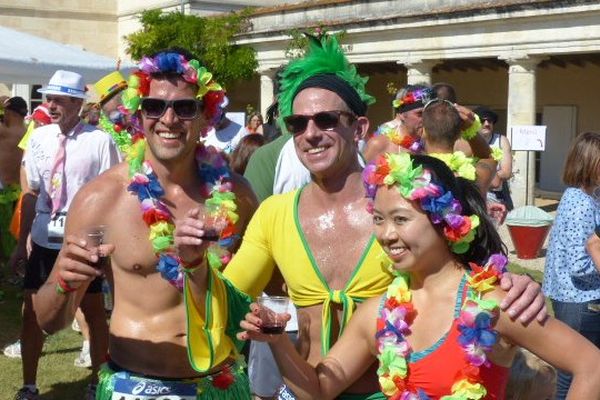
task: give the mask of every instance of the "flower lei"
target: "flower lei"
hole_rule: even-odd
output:
[[[423,146],[421,140],[410,135],[404,134],[400,132],[399,126],[394,126],[387,124],[381,124],[378,128],[375,135],[383,135],[387,136],[390,141],[395,144],[401,147],[414,154],[417,154],[423,151]]]
[[[462,151],[456,151],[453,153],[429,153],[428,155],[432,157],[437,158],[444,162],[456,175],[472,181],[476,180],[476,159],[465,155]]]
[[[458,340],[469,364],[461,370],[456,381],[452,386],[450,395],[441,397],[442,400],[473,400],[485,398],[487,392],[479,373],[480,366],[490,366],[486,355],[497,341],[497,333],[493,329],[492,323],[498,314],[498,303],[494,300],[486,300],[482,298],[483,294],[493,289],[505,270],[507,259],[503,254],[493,254],[483,268],[471,262],[471,270],[467,277],[467,283],[470,289],[468,297],[462,306],[458,322],[459,336]],[[412,349],[405,336],[410,333],[410,326],[416,314],[411,299],[410,282],[408,274],[393,271],[397,276],[388,288],[384,305],[378,320],[379,329],[376,334],[379,365],[377,372],[382,392],[392,400],[423,400],[430,399],[422,389],[415,387],[407,382],[409,371],[408,359]]]
[[[139,64],[139,69],[144,72],[150,75],[155,73],[159,73],[163,71],[172,71],[180,75],[188,83],[196,84],[199,88],[196,97],[200,99],[206,94],[211,91],[221,91],[222,87],[217,82],[213,80],[213,75],[195,59],[188,60],[182,55],[175,53],[168,53],[164,52],[159,54],[152,58],[146,56],[142,58]]]
[[[190,272],[175,252],[173,233],[175,228],[170,211],[160,198],[164,195],[164,191],[149,162],[144,160],[146,140],[139,140],[130,147],[127,158],[131,180],[128,190],[137,194],[140,201],[144,220],[150,229],[149,237],[155,253],[159,259],[157,269],[163,277],[179,290],[183,290],[183,278],[185,272]],[[223,218],[227,225],[220,234],[218,243],[211,243],[207,250],[207,260],[210,267],[220,269],[229,262],[231,255],[225,248],[232,244],[236,237],[234,227],[238,219],[236,212],[235,194],[231,190],[231,183],[224,181],[231,175],[225,160],[213,147],[206,147],[199,145],[196,151],[196,158],[199,174],[203,183],[201,190],[203,196],[207,197],[205,204],[207,215]]]
[[[453,252],[457,254],[463,254],[469,249],[470,243],[474,240],[477,227],[479,226],[479,217],[475,215],[468,216],[462,215],[462,206],[459,201],[455,199],[451,191],[445,191],[443,187],[433,182],[430,171],[420,166],[414,167],[409,154],[402,152],[397,154],[391,153],[379,156],[374,162],[367,165],[363,171],[363,180],[367,195],[373,201],[378,187],[382,185],[390,186],[395,185],[403,197],[409,200],[419,201],[422,209],[427,212],[430,220],[435,225],[442,224],[443,232],[450,245]],[[368,211],[372,213],[372,202],[369,203]]]
[[[433,94],[432,89],[428,88],[424,88],[422,89],[418,89],[407,93],[401,98],[393,99],[392,104],[393,108],[397,109],[404,105],[409,105],[420,101],[424,104],[425,103],[434,97]]]

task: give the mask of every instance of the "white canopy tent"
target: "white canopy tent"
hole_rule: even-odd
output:
[[[116,60],[114,59],[50,40],[0,26],[0,78],[0,82],[22,84],[46,84],[53,73],[59,69],[70,70],[81,74],[87,84],[93,83],[116,68]],[[126,73],[135,66],[123,63],[121,69]]]

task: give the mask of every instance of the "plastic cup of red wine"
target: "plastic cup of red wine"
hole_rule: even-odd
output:
[[[97,251],[98,261],[95,263],[91,263],[92,266],[98,269],[106,267],[108,263],[108,256],[102,256],[98,248],[100,245],[104,244],[106,228],[103,224],[98,226],[94,226],[87,230],[86,234],[86,238],[87,246],[88,250],[93,250]]]
[[[262,322],[261,328],[261,332],[267,334],[281,334],[284,332],[287,321],[284,317],[287,312],[290,298],[281,296],[262,296],[257,298],[257,303],[259,307],[259,316]]]
[[[202,240],[206,241],[210,241],[217,242],[220,240],[220,235],[227,225],[227,221],[225,217],[221,215],[215,215],[211,213],[206,213],[201,216],[201,221],[202,219],[204,225],[203,229],[204,233]]]

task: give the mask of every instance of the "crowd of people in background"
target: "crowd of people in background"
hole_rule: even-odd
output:
[[[507,252],[497,230],[514,206],[511,194],[513,152],[508,138],[496,129],[499,115],[486,104],[471,108],[459,104],[455,88],[447,83],[407,85],[396,92],[390,104],[391,121],[369,121],[368,108],[375,100],[333,36],[310,37],[308,54],[285,65],[277,75],[275,101],[265,114],[250,112],[242,125],[227,113],[230,97],[194,55],[183,49],[168,49],[146,56],[128,78],[115,70],[94,84],[94,103],[81,74],[58,69],[41,90],[45,102],[31,111],[21,97],[0,97],[0,264],[3,278],[23,286],[21,335],[3,348],[5,356],[22,360],[23,382],[15,400],[40,399],[37,371],[45,336],[71,325],[83,333],[83,346],[74,366],[91,368],[92,378],[81,398],[105,400],[133,396],[137,387],[163,387],[168,394],[188,399],[423,399],[447,396],[458,399],[531,399],[600,398],[600,202],[600,133],[577,134],[567,158],[562,179],[566,185],[550,237],[542,291],[551,300],[554,317],[548,316],[540,285],[527,276],[507,273]],[[270,315],[255,303],[257,298],[274,295],[289,297],[284,334],[264,333]]]

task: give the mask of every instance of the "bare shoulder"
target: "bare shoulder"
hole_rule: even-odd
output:
[[[511,149],[511,145],[509,140],[508,139],[505,135],[500,135],[500,137],[501,145],[502,149],[510,150]]]
[[[77,193],[70,208],[74,212],[81,210],[88,210],[93,209],[96,213],[101,213],[111,208],[115,207],[121,197],[127,195],[128,177],[128,167],[127,163],[123,162],[112,167],[89,182],[80,189]]]
[[[369,162],[373,161],[377,156],[386,152],[390,143],[391,143],[387,136],[383,135],[379,135],[373,137],[368,141],[365,149],[364,154],[365,159]]]

